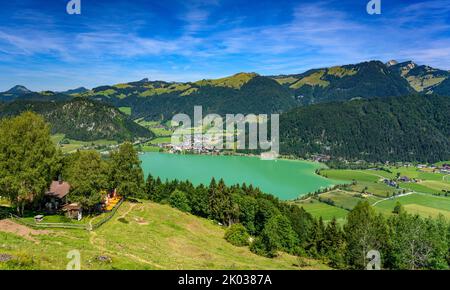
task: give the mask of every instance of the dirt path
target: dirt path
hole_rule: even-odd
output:
[[[19,224],[16,223],[8,219],[4,219],[6,220],[0,220],[0,231],[15,234],[33,242],[38,243],[39,243],[39,239],[38,241],[34,236],[44,234],[48,234],[51,232],[47,230],[35,230],[23,225]]]
[[[121,218],[125,218],[134,208],[136,205],[134,202],[133,204],[131,204],[127,211],[119,217],[119,219]]]
[[[410,192],[402,194],[401,194],[391,197],[380,200],[372,204],[372,206],[376,206],[378,204],[384,201],[390,200],[394,200],[394,199],[403,197],[414,194],[418,194],[415,192]]]
[[[378,174],[366,172],[359,170],[357,170],[357,172],[362,173],[368,175],[375,176],[381,179],[385,179],[386,177],[383,176]]]

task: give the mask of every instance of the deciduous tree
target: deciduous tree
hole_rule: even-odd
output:
[[[17,208],[17,212],[22,215],[26,205],[32,202],[38,202],[48,188],[56,169],[55,147],[50,137],[50,130],[48,125],[41,116],[35,114],[30,112],[25,112],[19,116],[5,119],[0,122],[0,195],[8,197],[12,204]]]

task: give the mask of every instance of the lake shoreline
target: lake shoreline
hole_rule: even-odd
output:
[[[197,185],[201,184],[208,185],[212,177],[217,179],[222,178],[230,185],[246,183],[260,188],[263,192],[274,195],[282,200],[295,200],[313,192],[332,187],[337,184],[333,181],[317,174],[318,169],[328,168],[323,164],[315,161],[286,158],[280,158],[273,160],[262,160],[259,155],[249,154],[222,154],[218,155],[208,154],[176,154],[165,152],[148,152],[140,155],[145,174],[151,174],[162,179],[175,180],[188,180]]]

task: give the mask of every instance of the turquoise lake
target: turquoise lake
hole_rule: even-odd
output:
[[[315,174],[315,170],[321,167],[321,164],[305,161],[283,160],[262,160],[258,157],[236,156],[185,155],[180,155],[150,152],[140,155],[145,176],[151,174],[155,177],[159,177],[163,180],[189,180],[195,185],[204,184],[208,186],[213,176],[217,179],[223,178],[227,185],[240,184],[244,183],[259,187],[263,192],[272,194],[283,200],[290,200],[318,189],[328,187],[334,184],[332,181]]]

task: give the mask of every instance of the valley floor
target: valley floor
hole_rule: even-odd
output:
[[[295,202],[316,217],[320,216],[326,221],[336,218],[342,223],[351,209],[360,201],[368,201],[376,211],[388,216],[392,214],[395,207],[399,202],[407,212],[425,217],[435,217],[442,216],[450,221],[450,181],[447,174],[435,173],[412,166],[408,167],[388,167],[388,171],[378,170],[322,170],[320,175],[332,179],[347,182],[349,185],[303,200]],[[406,182],[396,181],[399,187],[386,184],[386,180],[396,180],[398,174],[402,177],[408,177],[411,181]]]

